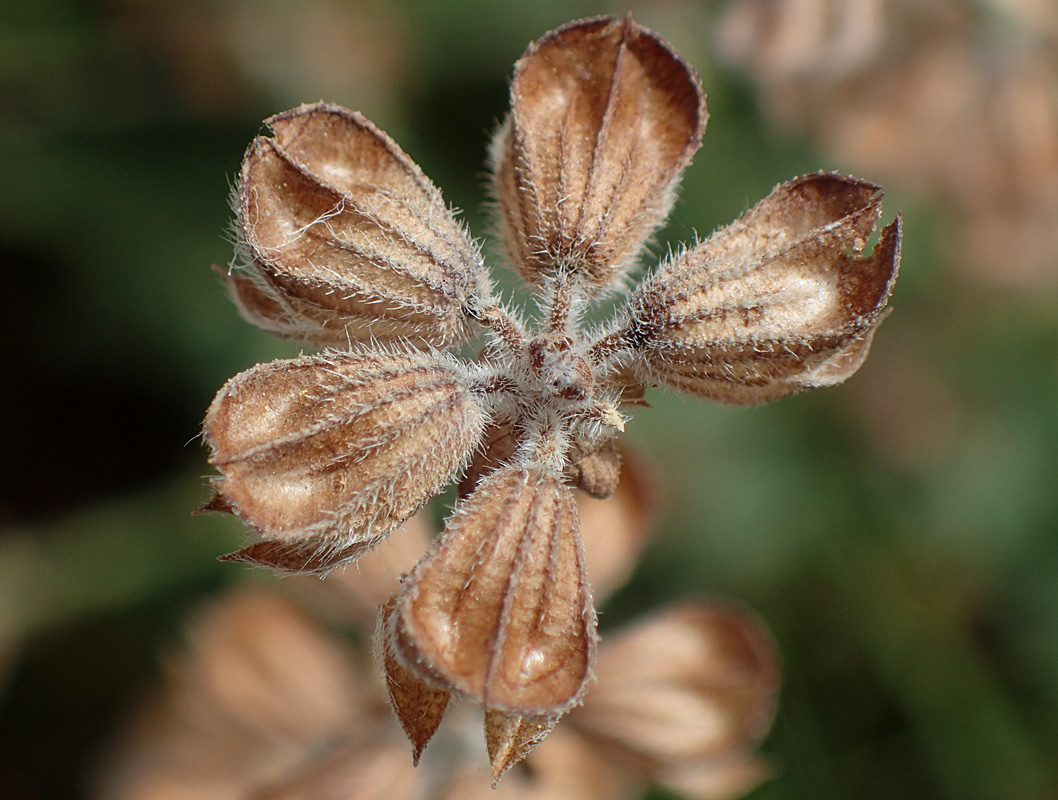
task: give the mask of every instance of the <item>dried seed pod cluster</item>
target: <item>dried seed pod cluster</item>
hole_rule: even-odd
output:
[[[639,403],[647,386],[660,385],[728,403],[749,404],[844,380],[860,366],[892,289],[899,258],[900,222],[889,225],[871,254],[864,252],[882,209],[877,185],[822,172],[783,184],[740,220],[659,266],[607,325],[587,330],[581,314],[599,296],[622,290],[645,241],[666,216],[680,175],[699,145],[707,113],[695,72],[658,36],[624,17],[574,22],[541,38],[517,64],[509,114],[492,150],[493,176],[507,252],[522,277],[537,290],[539,314],[530,324],[503,307],[476,247],[420,169],[393,141],[357,113],[326,104],[306,105],[268,120],[273,135],[257,138],[246,155],[237,194],[240,255],[227,280],[244,315],[268,330],[319,345],[345,348],[252,368],[223,387],[207,414],[204,433],[220,476],[207,508],[237,514],[254,532],[256,541],[230,557],[293,572],[326,572],[375,546],[462,471],[459,504],[442,533],[384,610],[377,644],[395,709],[419,754],[436,730],[452,693],[482,703],[496,778],[528,752],[584,697],[596,660],[595,619],[572,488],[605,498],[617,483],[621,462],[613,441],[626,422],[619,409]],[[485,345],[477,361],[462,360],[436,349],[464,343],[480,333]]]

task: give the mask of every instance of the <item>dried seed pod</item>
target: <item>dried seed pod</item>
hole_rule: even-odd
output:
[[[440,725],[452,693],[426,683],[414,672],[406,668],[396,656],[388,633],[395,605],[395,597],[379,609],[379,622],[374,645],[376,659],[382,668],[390,703],[403,729],[413,746],[413,762],[417,765],[423,751]]]
[[[263,329],[320,345],[345,345],[351,340],[407,338],[440,345],[463,341],[473,332],[468,323],[491,292],[488,275],[478,251],[421,169],[385,134],[359,114],[334,105],[305,105],[266,120],[274,135],[255,139],[245,158],[238,190],[238,231],[247,269],[233,271],[229,285],[244,315]]]
[[[726,5],[718,21],[716,41],[719,54],[726,63],[754,73],[772,91],[768,98],[775,105],[792,106],[798,101],[804,102],[804,84],[824,86],[835,93],[838,81],[861,75],[878,56],[893,32],[886,30],[886,12],[884,0],[800,0],[784,3],[744,0]],[[805,103],[813,111],[816,107]]]
[[[210,461],[222,474],[215,484],[215,498],[205,508],[233,511],[256,530],[262,541],[233,556],[292,571],[324,571],[371,548],[442,488],[466,462],[477,445],[486,422],[485,411],[462,368],[453,360],[430,353],[373,352],[333,353],[262,364],[235,377],[221,389],[207,413],[203,432],[213,451]]]
[[[901,232],[899,219],[882,230],[880,240],[870,255],[862,254],[882,209],[879,186],[828,173],[816,173],[782,184],[741,219],[663,265],[633,294],[627,336],[637,349],[635,369],[641,379],[728,403],[749,405],[765,402],[803,389],[839,383],[860,367],[895,281],[899,262]]]
[[[626,18],[604,17],[570,24],[555,30],[533,44],[517,64],[511,88],[511,113],[495,140],[492,153],[493,175],[509,257],[527,282],[540,285],[558,269],[576,274],[590,291],[605,290],[621,280],[638,255],[645,240],[667,216],[679,176],[699,146],[706,121],[704,95],[694,70],[659,36]]]
[[[331,737],[351,724],[362,722],[365,698],[357,681],[352,653],[343,648],[318,621],[287,600],[259,591],[234,593],[204,612],[188,635],[195,648],[191,656],[173,665],[171,700],[185,721],[194,721],[236,740],[248,734],[272,742],[301,741]]]
[[[598,679],[589,702],[569,717],[571,722],[598,741],[614,747],[625,757],[640,761],[643,768],[657,779],[678,775],[688,766],[722,767],[724,776],[740,775],[755,781],[762,777],[760,768],[727,770],[725,765],[750,760],[749,753],[771,726],[780,676],[776,647],[762,624],[748,613],[726,606],[690,604],[674,607],[612,635],[600,649],[596,671]],[[739,787],[745,792],[752,784]]]
[[[455,511],[438,542],[410,573],[400,592],[389,633],[395,653],[405,665],[439,688],[455,691],[493,709],[529,717],[559,715],[580,701],[590,678],[595,654],[595,616],[588,586],[572,491],[557,477],[536,470],[503,467],[491,473]]]
[[[302,771],[321,743],[333,743],[352,731],[378,728],[372,713],[373,694],[369,671],[361,667],[356,653],[311,615],[274,592],[241,589],[205,609],[188,631],[186,652],[169,652],[165,661],[166,691],[139,708],[117,741],[99,776],[99,786],[94,796],[116,800],[143,800],[147,798],[208,798],[216,800],[263,796],[258,792],[289,773]]]

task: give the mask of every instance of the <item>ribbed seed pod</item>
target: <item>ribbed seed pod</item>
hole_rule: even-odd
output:
[[[838,383],[853,374],[862,363],[895,281],[899,260],[901,231],[899,219],[882,230],[880,241],[869,255],[862,254],[882,209],[879,186],[829,173],[816,173],[782,184],[741,219],[663,265],[631,296],[628,336],[635,347],[634,371],[640,379],[728,403],[748,405],[766,402],[802,389]]]
[[[601,291],[619,282],[637,257],[644,242],[669,213],[678,177],[700,145],[706,119],[704,97],[696,73],[664,40],[627,18],[604,17],[573,23],[557,29],[533,44],[516,66],[511,91],[511,113],[493,144],[492,162],[494,181],[509,256],[527,283],[540,285],[560,268],[578,275],[586,289]]]
[[[436,544],[408,575],[398,597],[389,635],[397,658],[436,687],[460,693],[494,710],[530,717],[560,715],[581,700],[589,680],[595,653],[595,617],[585,570],[572,491],[557,478],[534,470],[502,467],[486,476],[474,493],[459,505]]]
[[[289,570],[322,571],[355,557],[381,540],[439,491],[468,460],[483,432],[487,416],[459,365],[444,357],[427,353],[373,352],[334,352],[259,365],[233,378],[221,389],[207,413],[203,431],[213,451],[210,461],[221,473],[208,509],[233,511],[253,528],[263,540],[231,557]]]
[[[344,345],[351,340],[407,338],[439,346],[465,340],[473,332],[467,324],[483,299],[491,295],[489,278],[478,251],[421,169],[384,133],[359,114],[337,106],[317,104],[297,108],[266,120],[274,135],[255,139],[246,155],[238,188],[238,233],[246,268],[231,271],[230,284],[234,297],[249,320],[266,330],[319,345]]]
[[[507,420],[495,420],[483,433],[481,446],[473,456],[460,481],[457,491],[458,498],[463,499],[472,493],[484,476],[508,461],[517,449],[518,437]]]

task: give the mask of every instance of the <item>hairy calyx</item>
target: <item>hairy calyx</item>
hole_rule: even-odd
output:
[[[390,138],[357,112],[320,102],[276,115],[247,151],[235,193],[239,254],[225,278],[244,317],[268,330],[330,350],[248,369],[222,387],[206,415],[204,431],[218,475],[208,509],[238,514],[254,533],[254,542],[229,557],[288,571],[324,573],[371,550],[449,483],[459,479],[459,501],[443,532],[382,612],[377,645],[395,709],[418,755],[440,722],[452,693],[482,703],[495,777],[525,756],[586,693],[595,661],[595,614],[581,546],[574,488],[605,499],[617,484],[622,459],[614,438],[625,427],[621,409],[642,404],[646,389],[657,386],[731,404],[750,405],[846,380],[863,363],[896,279],[901,233],[899,218],[883,229],[872,253],[864,250],[881,216],[881,189],[865,181],[827,172],[784,182],[737,221],[667,259],[630,290],[629,274],[673,202],[678,179],[700,144],[707,116],[699,77],[663,39],[627,18],[602,17],[568,24],[535,41],[514,68],[510,112],[489,153],[505,249],[517,273],[538,295],[537,325],[527,325],[500,302],[479,249],[416,163]],[[593,303],[623,293],[627,300],[607,323],[589,332],[580,328],[581,313]],[[466,361],[448,351],[482,339],[482,357]]]

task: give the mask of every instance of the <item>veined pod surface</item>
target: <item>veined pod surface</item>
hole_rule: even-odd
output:
[[[748,405],[766,402],[803,389],[839,383],[856,371],[866,356],[871,337],[895,283],[900,251],[900,219],[882,229],[880,240],[869,255],[864,252],[882,208],[878,186],[831,173],[816,173],[783,184],[736,222],[662,265],[630,298],[629,336],[637,346],[635,370],[640,379],[728,403]]]
[[[635,261],[646,239],[669,214],[678,177],[700,145],[706,119],[704,95],[695,72],[663,39],[627,18],[588,19],[559,28],[532,45],[516,66],[511,89],[511,113],[493,143],[492,159],[495,188],[509,256],[527,282],[538,285],[561,269],[577,275],[589,291],[602,291],[621,281]]]
[[[459,363],[444,356],[414,352],[330,352],[257,366],[235,377],[221,389],[207,413],[203,431],[213,451],[209,462],[219,470],[214,499],[206,508],[233,511],[256,530],[262,541],[233,556],[286,569],[321,571],[360,555],[408,518],[462,469],[477,445],[487,420],[486,413]]]
[[[491,473],[455,511],[438,542],[407,576],[398,597],[389,634],[395,651],[404,664],[435,685],[481,702],[487,708],[529,717],[561,714],[580,701],[590,679],[596,644],[595,619],[580,540],[573,493],[559,478],[533,469],[502,467]]]
[[[483,300],[491,296],[490,280],[478,250],[444,202],[440,192],[396,144],[362,115],[336,105],[305,105],[266,120],[274,135],[255,139],[244,159],[237,197],[237,228],[246,269],[236,269],[230,273],[230,287],[244,314],[264,329],[319,345],[342,345],[352,340],[408,338],[439,346],[464,341],[474,332],[470,320]]]

